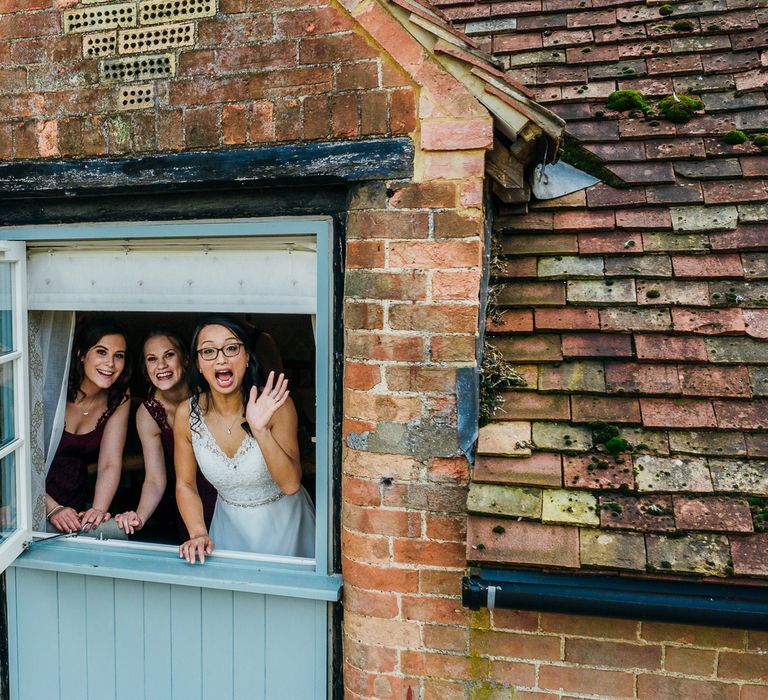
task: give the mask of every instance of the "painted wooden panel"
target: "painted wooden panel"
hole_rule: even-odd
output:
[[[11,700],[129,699],[172,700],[254,700],[282,698],[293,700],[315,700],[326,697],[326,676],[328,631],[327,602],[259,594],[90,576],[13,567],[8,570],[9,641],[11,650]]]

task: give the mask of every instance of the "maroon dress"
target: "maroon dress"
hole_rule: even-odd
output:
[[[179,536],[182,542],[189,538],[188,532],[181,517],[175,497],[174,441],[172,428],[168,422],[167,413],[162,403],[155,398],[154,388],[149,397],[142,403],[159,428],[165,463],[167,480],[166,490],[158,507],[158,512],[159,519],[172,519],[176,522]],[[198,490],[203,506],[203,511],[206,527],[210,527],[217,498],[217,491],[203,475],[198,467],[196,476]]]
[[[99,418],[93,430],[83,434],[74,434],[66,431],[66,425],[46,478],[46,493],[60,505],[73,508],[78,512],[84,511],[88,504],[88,465],[98,461],[99,450],[105,426],[115,409],[108,407]]]

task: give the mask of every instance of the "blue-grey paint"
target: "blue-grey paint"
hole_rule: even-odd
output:
[[[282,698],[289,700],[317,700],[326,697],[328,603],[212,589],[206,589],[12,567],[8,571],[11,700],[103,700],[107,698],[118,700],[256,700]]]

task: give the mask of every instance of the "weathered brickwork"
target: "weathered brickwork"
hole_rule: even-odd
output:
[[[754,500],[768,495],[768,443],[762,429],[768,393],[766,357],[766,158],[751,144],[728,146],[719,138],[726,123],[755,131],[763,127],[766,11],[746,2],[695,4],[692,31],[674,32],[655,6],[624,0],[441,1],[455,27],[442,24],[440,10],[411,2],[220,0],[215,16],[195,16],[194,43],[159,41],[157,53],[173,56],[173,75],[129,85],[101,83],[99,64],[111,56],[141,56],[154,28],[182,22],[162,14],[162,2],[132,3],[148,36],[133,37],[138,20],[91,32],[63,32],[63,13],[99,5],[46,0],[0,0],[0,159],[76,158],[409,135],[416,147],[414,180],[359,185],[349,195],[345,270],[342,519],[345,698],[355,699],[441,700],[593,698],[760,700],[766,697],[765,636],[741,631],[510,611],[471,613],[460,605],[460,582],[468,560],[549,567],[747,577],[768,576],[765,541]],[[410,35],[393,13],[439,24],[444,36],[434,52],[453,53],[456,27],[502,59],[507,73],[568,120],[572,132],[633,186],[618,191],[602,185],[552,202],[500,207],[496,222],[503,266],[499,321],[486,328],[528,385],[505,395],[497,422],[483,432],[472,480],[456,434],[456,368],[475,365],[483,243],[486,150],[493,144],[492,121],[483,106]],[[633,82],[649,93],[706,85],[706,111],[684,127],[607,115],[603,104],[612,87]],[[606,457],[596,419],[615,426],[628,445]],[[487,59],[462,48],[464,55],[492,74]]]

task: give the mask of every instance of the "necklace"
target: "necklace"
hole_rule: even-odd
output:
[[[99,396],[94,396],[91,400],[87,408],[87,410],[82,410],[82,408],[80,409],[83,416],[88,416],[91,410],[94,406],[98,397]]]
[[[228,427],[224,426],[228,435],[231,435],[231,431],[235,424],[241,417],[241,415],[236,415],[234,420],[232,421]],[[213,409],[219,418],[221,419],[222,423],[224,423],[224,418],[222,414],[220,414],[215,408]]]

